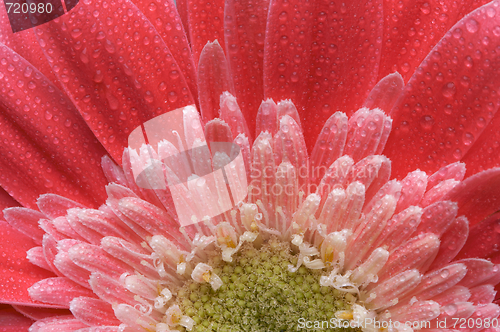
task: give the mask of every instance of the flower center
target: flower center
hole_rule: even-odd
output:
[[[339,310],[350,310],[350,303],[356,301],[354,296],[329,287],[320,286],[319,280],[324,270],[312,270],[302,266],[293,273],[289,267],[296,265],[298,259],[296,254],[292,253],[289,243],[282,242],[274,237],[257,249],[253,244],[247,243],[234,255],[231,263],[223,261],[219,255],[211,257],[208,264],[213,267],[213,273],[221,278],[223,285],[215,291],[206,283],[188,282],[178,291],[176,302],[183,312],[194,320],[194,331],[296,331],[300,324],[305,326],[306,322],[331,321]]]

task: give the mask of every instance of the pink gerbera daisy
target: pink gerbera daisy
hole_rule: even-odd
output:
[[[1,133],[0,179],[3,214],[0,236],[2,251],[0,278],[0,322],[4,331],[59,332],[202,331],[293,331],[300,329],[383,331],[444,330],[499,331],[496,287],[500,281],[499,239],[500,181],[499,133],[500,1],[459,3],[371,1],[347,3],[273,0],[211,2],[156,0],[64,1],[68,13],[48,23],[12,34],[6,12],[0,10],[0,123]]]

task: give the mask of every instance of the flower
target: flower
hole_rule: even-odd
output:
[[[457,328],[455,318],[474,323],[473,330],[492,329],[500,310],[495,303],[495,285],[499,284],[498,253],[499,163],[495,150],[497,143],[500,16],[499,2],[462,4],[367,2],[350,4],[294,1],[178,2],[179,14],[171,1],[83,1],[61,18],[18,34],[10,34],[4,13],[0,62],[2,150],[0,182],[5,206],[24,205],[4,210],[1,236],[4,255],[1,300],[36,321],[30,331],[141,331],[253,329],[266,330],[312,328],[326,320],[368,331],[380,330],[376,323],[400,322],[386,327],[392,330],[411,330],[404,323],[432,323],[434,328]],[[223,196],[221,187],[211,191],[203,182],[193,194],[190,187],[203,173],[206,161],[218,169],[230,163],[233,155],[220,149],[209,158],[197,159],[194,151],[176,160],[182,146],[204,153],[203,142],[233,142],[247,172],[224,173],[229,184],[249,183],[248,198],[221,214],[199,219],[196,211],[208,193]],[[124,149],[135,127],[147,133],[152,118],[179,109],[186,138],[150,141],[136,149]],[[172,188],[142,188],[160,181],[146,172],[141,185],[133,168],[154,170],[160,161],[166,178],[187,171],[176,196]],[[181,228],[175,199],[184,199],[197,223]],[[4,308],[1,320],[19,331],[32,323]],[[198,103],[202,118],[191,108]]]

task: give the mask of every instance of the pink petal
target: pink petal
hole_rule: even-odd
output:
[[[392,120],[379,109],[370,110],[366,108],[362,108],[349,118],[349,129],[345,146],[344,153],[351,156],[355,162],[371,155],[381,154],[383,150],[390,133],[392,124]]]
[[[498,257],[498,243],[500,243],[500,213],[496,213],[477,224],[470,229],[470,233],[465,244],[457,257],[460,258],[472,258],[476,257],[490,259]]]
[[[496,266],[487,260],[474,258],[464,259],[455,262],[460,263],[466,265],[468,271],[464,279],[461,280],[459,284],[460,285],[471,288],[472,287],[480,285],[485,282],[486,282],[498,273],[498,266]]]
[[[310,160],[311,164],[311,177],[313,182],[317,183],[322,179],[330,165],[343,155],[348,129],[348,120],[346,115],[340,112],[336,112],[325,123],[320,133],[312,151]]]
[[[122,274],[125,272],[133,272],[130,266],[106,253],[104,250],[99,247],[85,243],[81,243],[71,247],[68,251],[68,256],[75,264],[84,269],[91,272],[97,272],[118,278]]]
[[[30,327],[33,322],[32,320],[20,314],[11,308],[6,309],[0,309],[0,325],[2,328],[2,332],[28,332],[28,328]]]
[[[230,126],[232,134],[235,137],[240,134],[244,134],[251,142],[253,137],[250,132],[243,115],[235,98],[229,92],[224,92],[220,97],[220,115],[219,117],[223,120]]]
[[[475,309],[474,304],[467,302],[457,302],[455,303],[450,303],[441,307],[441,313],[437,319],[431,322],[431,326],[436,326],[440,320],[442,325],[444,321],[444,327],[450,328],[459,326],[459,324],[469,317],[474,313]]]
[[[4,216],[7,222],[13,227],[25,235],[31,238],[36,244],[40,245],[42,242],[44,232],[39,226],[38,221],[43,218],[46,218],[43,214],[37,211],[25,208],[14,207],[4,210]]]
[[[367,302],[367,306],[374,308],[382,308],[391,306],[394,299],[399,299],[403,298],[417,286],[421,281],[421,274],[416,270],[407,270],[383,282],[378,284],[369,291],[369,295],[376,296],[373,300]]]
[[[54,276],[53,273],[33,265],[26,259],[26,251],[36,245],[31,239],[15,230],[5,222],[0,221],[0,252],[9,254],[0,256],[0,265],[2,268],[0,275],[0,301],[4,303],[27,305],[37,305],[45,307],[50,307],[52,306],[33,301],[30,297],[27,290],[31,285],[40,280]]]
[[[384,156],[375,155],[371,155],[356,163],[350,172],[348,181],[351,182],[358,181],[364,185],[366,189],[366,201],[369,202],[389,179],[391,172],[391,160],[390,160]]]
[[[152,24],[167,46],[185,78],[187,84],[195,99],[197,95],[195,65],[189,45],[186,33],[184,29],[188,25],[183,25],[176,6],[176,1],[168,0],[156,0],[152,1],[146,0],[131,0]]]
[[[419,226],[417,229],[417,233],[433,233],[440,236],[444,233],[453,222],[457,214],[458,207],[456,203],[449,201],[439,201],[425,208],[423,212]]]
[[[103,170],[103,171],[107,179],[110,183],[116,183],[126,187],[127,183],[127,182],[122,168],[117,165],[106,155],[101,159],[101,163]]]
[[[171,52],[146,17],[129,1],[104,5],[101,1],[87,1],[86,5],[81,2],[70,13],[48,23],[34,28],[40,43],[54,70],[74,104],[96,136],[116,161],[120,161],[130,132],[147,120],[174,109],[187,105],[193,104],[193,98],[184,77]],[[93,12],[98,12],[99,16],[93,16]],[[137,23],[140,29],[134,27]]]
[[[477,306],[475,312],[469,317],[475,321],[479,319],[483,321],[483,322],[487,320],[488,318],[491,322],[491,319],[496,318],[500,315],[500,306],[492,303],[489,303],[489,304]],[[475,328],[469,329],[470,332],[474,332],[482,330],[482,328],[479,327]]]
[[[304,127],[307,146],[311,149],[322,126],[332,113],[340,110],[350,115],[359,108],[371,89],[376,84],[380,51],[380,37],[382,33],[382,14],[381,1],[371,1],[361,4],[333,2],[329,3],[302,1],[295,1],[292,5],[285,0],[272,1],[269,11],[264,53],[264,96],[279,101],[283,99],[291,99],[297,107],[302,117],[314,115],[314,120]],[[342,22],[337,18],[341,12]]]
[[[299,188],[305,192],[309,193],[304,187],[307,183],[309,173],[308,170],[308,154],[301,128],[291,116],[285,114],[279,121],[280,125],[279,130],[274,137],[274,148],[276,163],[276,165],[280,165],[283,162],[288,162],[295,168],[299,181]]]
[[[70,249],[74,246],[78,245],[82,242],[76,240],[66,239],[57,242],[57,246],[58,252],[53,260],[53,263],[56,269],[66,277],[80,285],[84,287],[89,287],[88,281],[90,276],[90,272],[74,263],[71,259],[68,253]]]
[[[403,322],[421,322],[431,320],[439,316],[440,310],[439,304],[433,301],[419,301],[414,303],[403,306],[399,306],[396,308],[392,308],[388,310],[391,320]]]
[[[249,201],[255,203],[260,199],[266,207],[271,201],[272,193],[272,189],[275,183],[275,171],[276,167],[273,150],[273,143],[272,136],[266,132],[262,132],[256,139],[253,145],[251,153],[252,153],[252,161],[251,168],[252,172],[251,177],[251,183],[250,183],[252,190],[249,191]]]
[[[495,298],[496,292],[493,285],[482,285],[470,289],[471,295],[471,297],[469,301],[477,305],[480,304],[487,304],[492,302]]]
[[[469,234],[468,220],[462,216],[457,218],[453,222],[440,238],[440,242],[441,240],[439,251],[435,259],[430,268],[432,270],[439,268],[452,261],[465,244]]]
[[[465,287],[461,286],[455,286],[451,288],[438,295],[433,297],[433,300],[439,303],[444,306],[444,305],[456,303],[465,302],[469,299],[471,295],[469,289]]]
[[[393,129],[384,153],[394,162],[394,175],[398,178],[417,167],[427,172],[432,172],[447,164],[460,160],[475,142],[500,106],[500,94],[495,92],[500,81],[500,76],[496,74],[500,68],[500,64],[495,60],[497,43],[488,41],[498,38],[493,34],[498,21],[494,17],[498,2],[491,2],[467,16],[454,26],[436,46],[423,62],[408,83],[402,95],[391,113],[394,120]],[[407,151],[417,152],[408,155]]]
[[[145,251],[144,249],[126,241],[120,238],[112,237],[106,237],[102,239],[101,248],[112,256],[134,268],[135,271],[151,279],[161,279],[157,271],[154,267],[154,262],[150,255],[150,252]]]
[[[198,68],[198,83],[200,105],[203,122],[205,123],[217,117],[220,106],[221,96],[223,92],[228,92],[234,95],[234,89],[232,80],[224,52],[217,40],[212,43],[206,43],[200,56],[200,60]]]
[[[261,102],[264,98],[263,77],[263,64],[264,42],[269,4],[270,0],[246,0],[242,1],[226,1],[224,27],[227,55],[228,60],[235,86],[235,95],[245,117],[251,133],[254,133],[256,116]]]
[[[15,310],[21,313],[25,316],[31,319],[35,320],[39,320],[51,317],[71,314],[69,310],[63,309],[41,308],[28,306],[24,306],[14,305]]]
[[[394,212],[397,200],[394,196],[386,195],[375,204],[370,212],[361,220],[361,224],[357,227],[349,226],[347,228],[354,230],[353,234],[349,241],[346,251],[346,258],[345,269],[350,270],[362,263],[362,259],[369,256],[374,247],[372,246],[386,226],[386,224]],[[345,228],[344,225],[341,225],[341,229]]]
[[[479,173],[465,180],[451,190],[443,199],[451,200],[458,203],[459,208],[458,215],[465,215],[469,221],[471,227],[472,227],[488,216],[497,211],[500,206],[500,168],[497,168]]]
[[[437,236],[431,233],[429,234],[422,234],[410,240],[394,250],[391,254],[387,262],[379,273],[379,280],[384,280],[400,272],[411,269],[417,269],[422,272],[426,271],[436,256],[439,248],[439,240]]]
[[[203,47],[209,42],[212,42],[218,40],[224,50],[224,1],[220,0],[207,2],[203,2],[195,0],[186,0],[187,4],[188,22],[190,40],[195,64],[198,64]]]
[[[404,242],[410,238],[410,237],[415,231],[420,223],[422,214],[423,213],[422,209],[416,206],[410,206],[410,207],[397,214],[395,214],[387,224],[380,236],[378,240],[374,243],[374,247],[387,246],[388,250],[391,251],[399,246]]]
[[[32,332],[73,332],[79,329],[84,328],[89,326],[85,324],[76,319],[71,315],[67,316],[61,316],[48,318],[35,322],[31,327],[29,331]]]
[[[45,260],[47,264],[50,268],[50,270],[60,276],[63,276],[63,273],[62,273],[56,268],[54,263],[55,261],[56,256],[58,252],[57,245],[57,240],[53,239],[55,238],[49,234],[45,234],[43,238],[42,247]]]
[[[121,322],[115,317],[114,312],[110,304],[101,300],[92,298],[84,297],[79,297],[72,300],[70,305],[70,309],[73,314],[77,319],[86,324],[92,326],[108,326],[119,325]]]
[[[444,35],[457,21],[476,8],[488,2],[488,0],[479,0],[448,3],[444,6],[438,1],[415,2],[406,0],[400,1],[384,0],[384,26],[383,43],[379,77],[382,77],[397,70],[402,73],[406,82],[424,58]]]
[[[453,179],[449,179],[444,181],[443,181],[438,184],[427,191],[419,205],[423,207],[426,207],[440,200],[456,186],[461,182]]]
[[[104,192],[102,188],[107,183],[100,166],[100,159],[106,152],[97,141],[68,98],[34,67],[7,47],[3,46],[0,49],[0,57],[6,59],[0,67],[0,88],[6,92],[0,95],[2,107],[0,122],[2,129],[0,135],[4,143],[0,147],[2,157],[0,161],[0,182],[6,191],[26,207],[35,208],[34,202],[39,195],[51,191],[95,207],[104,201]],[[16,82],[15,88],[11,82]],[[18,100],[25,100],[21,104]]]
[[[8,194],[4,189],[0,187],[0,218],[2,215],[1,211],[2,211],[6,208],[12,207],[16,207],[20,205],[17,201]]]
[[[441,168],[433,174],[428,178],[428,183],[427,188],[430,189],[442,182],[451,179],[459,181],[462,181],[465,175],[466,169],[466,165],[461,162],[454,162],[456,163],[449,164]]]
[[[146,240],[148,236],[159,235],[164,235],[175,242],[182,246],[186,245],[182,236],[178,229],[178,225],[175,220],[171,219],[164,211],[145,201],[135,198],[122,198],[118,204],[118,208],[121,213],[126,216],[125,223],[138,235],[142,237]]]
[[[68,209],[75,208],[84,208],[84,206],[67,198],[60,196],[52,194],[46,194],[39,197],[37,201],[37,205],[41,212],[49,218],[54,219],[58,217],[66,216]]]
[[[267,131],[269,133],[273,136],[275,135],[279,127],[277,111],[277,105],[272,99],[268,99],[264,101],[263,100],[258,110],[256,118],[256,130],[255,132],[257,137],[263,132]],[[250,125],[252,123],[247,121]]]
[[[39,281],[29,288],[29,294],[34,300],[55,305],[61,308],[69,308],[70,303],[73,298],[81,296],[94,297],[95,295],[87,288],[85,288],[66,278],[57,277],[55,278],[49,278]]]
[[[364,103],[363,106],[372,109],[378,108],[382,110],[385,114],[389,114],[402,92],[404,87],[404,82],[402,76],[398,72],[394,72],[396,73],[389,74],[380,80],[371,91]]]
[[[101,299],[109,303],[114,304],[121,303],[125,303],[136,306],[137,302],[134,298],[134,294],[127,290],[117,278],[113,278],[108,276],[97,273],[93,273],[90,278],[89,282],[95,294]]]
[[[415,296],[420,300],[425,300],[438,298],[446,291],[453,288],[458,282],[464,278],[467,272],[466,268],[464,264],[451,264],[438,270],[426,274],[422,279],[422,283],[413,292],[408,295],[408,298]],[[455,293],[459,294],[459,291]],[[468,298],[464,300],[465,302]]]
[[[408,174],[401,182],[402,186],[401,193],[396,210],[396,214],[397,213],[411,206],[417,206],[420,202],[425,192],[427,184],[428,179],[426,173],[419,170],[417,170]]]
[[[29,262],[46,270],[51,271],[52,269],[47,262],[43,251],[43,247],[39,246],[40,247],[34,247],[27,251],[27,258]]]
[[[207,142],[232,142],[233,139],[230,127],[222,120],[217,118],[210,121],[205,125],[205,135]]]

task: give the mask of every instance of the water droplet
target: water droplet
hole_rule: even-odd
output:
[[[103,80],[104,76],[101,70],[97,70],[96,73],[93,78],[94,82],[99,83],[101,83]]]
[[[87,48],[84,48],[80,54],[80,58],[83,63],[87,64],[89,62],[89,58],[87,52]]]
[[[434,123],[434,119],[430,115],[426,115],[420,118],[420,124],[423,129],[428,130],[432,129],[432,127]]]
[[[82,30],[77,28],[78,29],[74,29],[71,31],[71,35],[73,38],[77,38],[81,36],[83,32]]]
[[[472,33],[476,33],[479,29],[479,23],[475,20],[472,18],[471,18],[465,22],[465,25],[468,32]]]
[[[443,86],[442,91],[444,97],[449,98],[453,98],[456,92],[456,88],[454,83],[453,82],[449,82]]]
[[[453,152],[453,156],[456,160],[460,160],[462,157],[462,153],[461,149],[458,149],[458,148]]]
[[[474,136],[473,134],[469,132],[465,132],[463,136],[463,141],[464,145],[468,146],[472,144],[474,140]]]
[[[105,48],[108,52],[112,54],[115,53],[116,49],[114,44],[109,40],[106,40],[105,43]]]
[[[425,2],[427,3],[422,4],[422,6],[420,8],[421,12],[425,15],[428,15],[430,12],[430,7],[429,3]]]
[[[108,101],[109,105],[112,110],[114,110],[118,109],[119,105],[119,101],[118,100],[113,94],[108,91],[106,93],[106,97]]]
[[[165,91],[167,88],[167,86],[165,82],[162,82],[158,85],[158,89],[161,91]]]
[[[171,91],[170,93],[169,91],[168,98],[169,102],[173,103],[177,101],[178,97],[177,93],[173,91]]]

